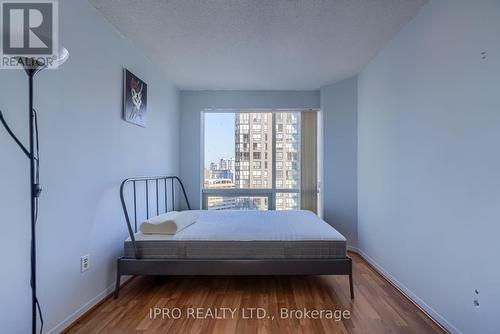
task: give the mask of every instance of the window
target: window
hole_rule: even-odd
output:
[[[258,187],[256,186],[261,186],[262,184],[262,180],[258,179],[254,179],[252,183],[252,185]]]
[[[249,123],[250,115],[247,113],[244,114],[243,113],[239,119],[239,123],[241,124],[245,124]]]
[[[239,161],[248,161],[250,157],[250,156],[249,152],[236,152],[236,160]]]
[[[256,132],[260,132],[262,128],[261,124],[253,124],[252,127],[252,131]]]
[[[216,210],[232,209],[253,210],[277,210],[296,209],[300,208],[300,134],[301,130],[300,123],[301,114],[296,112],[240,112],[228,113],[206,112],[204,116],[204,184],[202,195],[204,208]]]
[[[295,210],[300,209],[299,204],[299,198],[298,193],[278,193],[276,197],[276,210],[288,210],[293,209]]]
[[[239,129],[239,133],[248,133],[250,128],[249,129],[249,125],[247,124],[241,124],[240,128]]]
[[[259,113],[252,113],[252,118],[253,122],[260,122],[261,118],[261,114]]]

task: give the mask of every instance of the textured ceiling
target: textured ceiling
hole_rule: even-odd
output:
[[[131,39],[150,59],[160,66],[173,82],[183,89],[232,89],[281,90],[317,89],[323,85],[339,81],[358,73],[377,53],[418,11],[428,0],[105,0],[89,0],[94,7],[124,35]]]

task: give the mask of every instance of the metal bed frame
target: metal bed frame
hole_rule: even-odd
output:
[[[169,211],[169,203],[172,212],[176,206],[175,194],[177,189],[181,189],[187,208],[191,209],[183,184],[177,176],[158,176],[156,177],[145,177],[127,178],[120,185],[120,198],[134,252],[134,257],[121,257],[117,259],[117,273],[114,297],[118,299],[121,275],[141,275],[206,276],[243,276],[248,275],[252,276],[277,275],[349,275],[350,298],[354,298],[352,266],[352,260],[348,255],[344,258],[328,259],[319,259],[315,258],[307,259],[143,259],[136,244],[135,235],[137,231],[138,185],[144,185],[145,195],[145,207],[147,219],[150,214],[150,194],[152,185],[155,200],[152,207],[156,215]],[[127,186],[131,187],[133,191],[133,226],[125,198],[125,191]],[[170,200],[168,194],[168,189],[170,189]]]

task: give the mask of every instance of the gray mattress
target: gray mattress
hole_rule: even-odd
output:
[[[332,227],[311,212],[299,210],[297,211],[269,211],[265,212],[251,211],[200,211],[200,215],[196,223],[174,235],[147,235],[139,233],[135,235],[136,242],[141,258],[182,259],[292,259],[323,258],[344,258],[346,254],[346,239]],[[134,258],[133,246],[130,238],[125,241],[125,257]]]
[[[142,240],[137,242],[139,253],[142,258],[161,258],[184,259],[261,259],[320,258],[342,258],[346,256],[346,241],[234,241],[187,241],[157,240]],[[131,241],[125,241],[125,257],[134,258],[134,252]]]

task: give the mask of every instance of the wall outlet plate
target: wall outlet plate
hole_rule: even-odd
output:
[[[89,258],[89,254],[85,254],[87,255],[83,255],[80,259],[80,268],[82,273],[88,270],[90,265]]]

